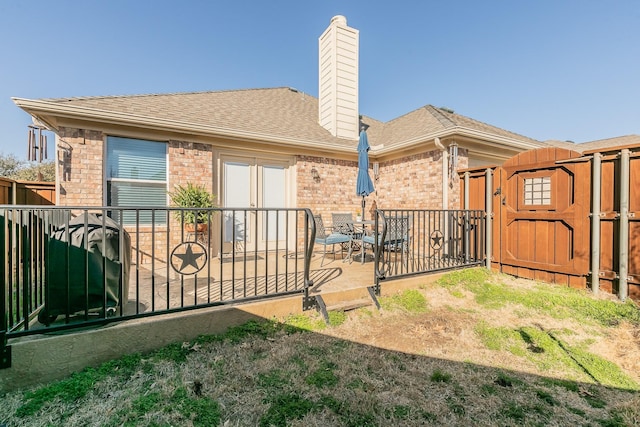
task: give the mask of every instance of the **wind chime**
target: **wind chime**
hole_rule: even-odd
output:
[[[42,132],[43,130],[42,128],[34,125],[28,125],[28,142],[27,161],[36,161],[41,162],[48,158],[47,149],[47,136]]]
[[[449,154],[448,158],[449,162],[449,178],[451,181],[455,180],[458,162],[458,146],[455,141],[450,144],[448,148]]]

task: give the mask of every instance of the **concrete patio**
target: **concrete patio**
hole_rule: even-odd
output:
[[[158,261],[131,266],[128,299],[123,315],[130,315],[194,305],[223,302],[304,289],[304,260],[301,254],[289,254],[282,252],[259,253],[257,257],[240,254],[234,260],[224,257],[215,257],[204,264],[198,273],[191,275],[181,275],[165,262]],[[329,252],[322,263],[322,252],[315,251],[311,259],[309,276],[313,284],[309,289],[310,296],[338,292],[353,289],[364,289],[374,284],[374,267],[373,256],[370,251],[365,254],[365,263],[360,263],[360,252],[349,261],[342,257],[347,254],[337,251],[335,256]]]

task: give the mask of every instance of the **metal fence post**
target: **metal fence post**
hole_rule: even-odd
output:
[[[6,279],[7,270],[6,266],[7,258],[6,250],[1,250],[0,255],[0,317],[0,369],[5,369],[11,366],[11,347],[7,345],[7,339],[6,334],[8,331],[8,313],[7,309],[8,283]],[[4,243],[6,240],[6,211],[4,208],[0,213],[0,241]]]
[[[486,266],[490,271],[491,267],[492,239],[492,218],[493,214],[492,209],[492,197],[493,193],[492,172],[490,168],[487,168],[485,172],[486,179],[485,186],[485,208],[486,212],[485,223],[486,224],[485,237],[486,242],[485,246],[486,256]]]
[[[628,295],[628,263],[629,231],[629,207],[630,185],[629,181],[630,175],[630,149],[622,149],[620,157],[620,207],[619,211],[620,215],[619,232],[620,239],[619,246],[619,299],[624,302]]]
[[[594,153],[592,167],[593,168],[592,175],[593,176],[592,183],[593,187],[592,194],[592,213],[591,217],[592,221],[591,238],[591,287],[594,294],[599,292],[600,255],[600,224],[601,202],[601,163],[602,157],[601,153]]]

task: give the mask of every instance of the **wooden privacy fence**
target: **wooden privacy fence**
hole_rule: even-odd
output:
[[[581,288],[589,286],[595,292],[601,290],[618,295],[623,300],[628,297],[640,301],[640,145],[595,150],[583,153],[555,147],[543,148],[518,154],[500,166],[460,171],[463,209],[484,209],[489,216],[488,221],[486,248],[492,268],[508,274]]]
[[[54,205],[56,197],[55,183],[51,182],[39,182],[17,181],[8,178],[0,177],[0,205]]]

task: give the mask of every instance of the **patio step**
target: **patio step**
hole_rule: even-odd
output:
[[[342,311],[344,312],[354,310],[359,308],[368,307],[374,305],[374,301],[370,298],[363,298],[361,299],[345,301],[341,301],[327,306],[327,311]]]
[[[317,310],[322,314],[327,324],[329,324],[329,318],[328,311],[340,311],[344,312],[374,305],[378,309],[380,309],[380,305],[377,299],[375,292],[374,287],[368,287],[367,290],[370,296],[366,298],[357,298],[346,300],[341,300],[333,301],[328,306],[321,295],[316,295],[315,297]]]

